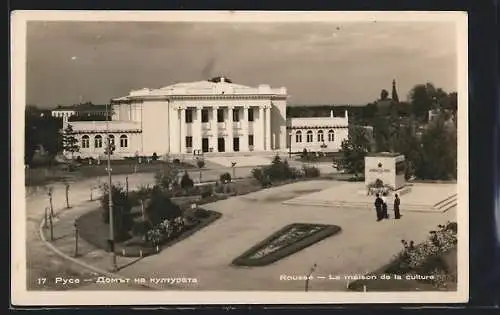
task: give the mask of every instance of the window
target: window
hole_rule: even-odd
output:
[[[185,122],[188,123],[192,123],[193,121],[193,111],[190,109],[186,109],[185,114]]]
[[[209,120],[209,113],[208,109],[202,109],[201,114],[201,119],[203,123],[207,123]]]
[[[296,139],[295,137],[296,141],[294,142],[298,143],[301,143],[302,141],[302,133],[299,129],[299,131],[296,131],[295,135]]]
[[[253,135],[249,135],[248,138],[248,144],[249,146],[253,146],[254,144],[254,137]]]
[[[115,139],[114,135],[109,135],[109,143],[112,145],[116,144],[115,143]]]
[[[232,114],[234,123],[235,122],[239,122],[239,109],[233,109]]]
[[[83,136],[81,142],[82,140],[81,147],[84,148],[89,148],[90,146],[90,137],[87,135],[85,135]]]
[[[334,132],[333,130],[329,130],[328,133],[328,140],[329,142],[333,142],[334,140]]]
[[[185,143],[187,148],[192,148],[193,143],[193,139],[192,136],[187,136],[185,139]]]
[[[254,113],[253,108],[249,108],[248,111],[248,120],[249,122],[253,122],[254,120]]]
[[[94,138],[95,146],[94,144],[95,148],[102,148],[103,143],[102,138],[102,136],[98,135],[97,134]]]
[[[126,135],[121,135],[120,138],[120,147],[128,147],[128,136]]]
[[[222,109],[218,109],[217,112],[217,122],[221,123],[224,122],[224,110]]]
[[[319,130],[317,133],[317,141],[320,142],[324,142],[324,137],[323,130]]]
[[[307,137],[306,140],[308,142],[313,142],[313,133],[310,129],[308,132],[307,130],[306,137]]]

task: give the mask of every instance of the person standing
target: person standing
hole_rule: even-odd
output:
[[[400,199],[398,195],[399,194],[395,194],[394,205],[394,211],[395,219],[400,219],[401,215],[400,214]]]
[[[375,203],[374,203],[375,205],[377,220],[378,221],[382,220],[382,209],[383,201],[380,197],[378,193],[376,195]]]
[[[389,218],[388,216],[387,197],[387,193],[384,192],[382,195],[382,202],[383,200],[382,207],[382,217],[383,219],[387,219]]]

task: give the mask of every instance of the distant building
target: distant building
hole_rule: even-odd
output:
[[[63,121],[69,121],[73,117],[106,117],[106,105],[96,105],[89,103],[82,104],[69,106],[59,106],[52,110],[51,113],[52,117],[63,118]]]
[[[131,91],[128,96],[112,99],[113,116],[109,123],[102,121],[80,121],[70,122],[80,145],[79,155],[86,156],[103,155],[106,144],[107,127],[109,126],[110,140],[115,146],[114,157],[142,155],[150,156],[155,152],[159,157],[165,154],[174,155],[195,154],[202,153],[213,154],[285,151],[292,146],[293,152],[305,149],[312,151],[324,149],[334,151],[339,149],[341,142],[348,137],[348,120],[347,111],[343,117],[286,118],[287,101],[288,95],[285,87],[275,88],[262,84],[256,87],[252,87],[236,84],[222,76],[211,80],[173,84],[159,89],[144,89]]]

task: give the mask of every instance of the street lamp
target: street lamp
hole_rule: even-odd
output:
[[[109,114],[108,105],[106,102],[106,127],[107,141],[106,145],[107,147],[106,151],[107,159],[108,186],[109,210],[109,247],[111,252],[112,268],[113,272],[117,270],[117,268],[114,239],[114,217],[113,212],[112,189],[111,163],[110,157],[111,153],[111,145],[109,127]]]
[[[292,141],[292,133],[289,133],[289,159],[293,158],[292,157],[292,147],[291,149]]]

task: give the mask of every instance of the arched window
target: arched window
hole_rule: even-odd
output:
[[[324,142],[324,135],[323,130],[319,130],[317,133],[317,141],[320,142]]]
[[[90,146],[90,137],[88,135],[84,135],[83,137],[82,135],[81,143],[81,147],[84,148],[89,148]]]
[[[116,144],[115,143],[115,139],[114,135],[109,135],[109,143],[112,145]]]
[[[329,130],[328,133],[328,140],[329,142],[333,142],[334,140],[334,132],[333,130]]]
[[[120,147],[128,147],[128,139],[127,135],[121,135],[120,138]]]
[[[310,129],[308,132],[307,130],[306,137],[307,137],[306,141],[309,142],[313,142],[313,133]]]
[[[97,135],[94,137],[95,147],[96,148],[102,148],[103,142],[102,136],[101,135]]]
[[[295,135],[296,139],[296,143],[301,143],[302,141],[302,133],[299,129],[299,131],[296,131]]]

